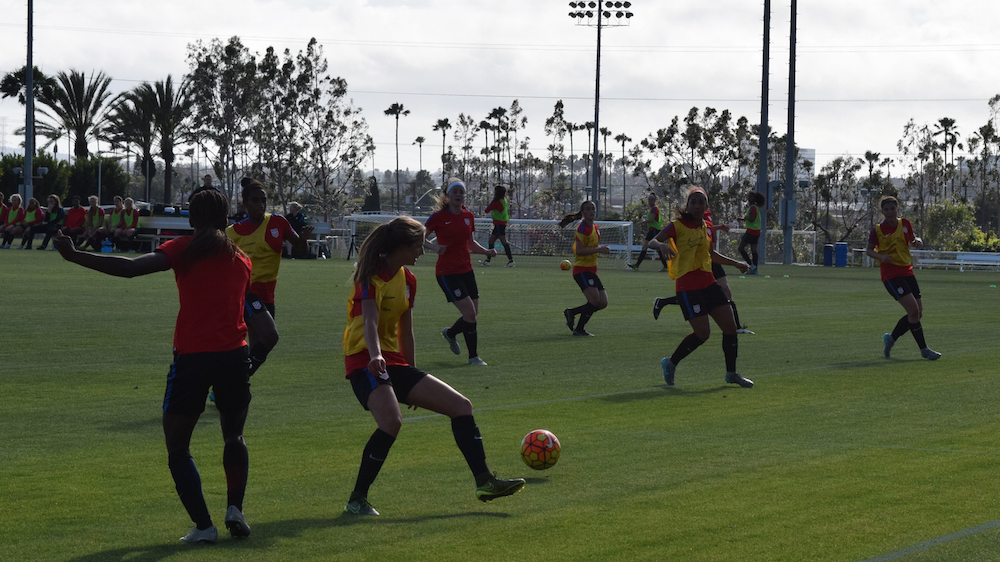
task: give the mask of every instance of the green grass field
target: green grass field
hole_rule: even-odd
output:
[[[129,280],[109,277],[63,262],[56,253],[4,251],[0,253],[0,307],[3,323],[0,351],[0,559],[21,561],[300,560],[1000,560],[1000,439],[997,427],[1000,289],[998,272],[920,271],[927,342],[945,356],[937,362],[923,361],[909,334],[897,343],[892,361],[883,359],[881,337],[902,314],[871,269],[769,266],[770,278],[729,276],[743,321],[758,334],[740,337],[740,371],[757,383],[752,390],[725,384],[719,333],[679,366],[676,387],[664,387],[659,363],[689,331],[675,306],[654,321],[649,310],[654,296],[672,294],[672,282],[651,263],[639,274],[606,267],[601,272],[611,303],[587,325],[596,338],[572,337],[564,324],[561,309],[584,302],[569,274],[554,267],[480,268],[480,354],[491,366],[477,369],[451,353],[438,332],[458,317],[433,280],[433,256],[421,257],[415,322],[418,364],[473,400],[491,468],[506,476],[525,476],[529,485],[520,494],[483,505],[475,499],[472,477],[452,438],[447,418],[406,410],[404,427],[369,498],[383,516],[364,520],[340,515],[374,422],[358,404],[344,378],[341,346],[350,261],[284,261],[277,296],[280,343],[253,381],[254,400],[246,430],[252,473],[244,509],[254,537],[205,546],[178,543],[190,523],[169,478],[159,416],[178,297],[170,273]],[[217,413],[209,406],[191,445],[217,525],[226,508]],[[519,460],[520,439],[536,427],[552,430],[562,441],[562,459],[549,471],[532,472]]]

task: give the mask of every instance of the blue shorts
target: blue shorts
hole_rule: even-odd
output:
[[[585,271],[573,276],[579,287],[583,291],[590,287],[596,287],[598,291],[603,291],[605,288],[596,273]]]
[[[250,392],[248,347],[244,346],[233,350],[221,352],[207,352],[176,355],[170,368],[163,403],[163,413],[183,415],[198,415],[205,411],[205,402],[211,388],[214,392],[216,405],[220,412],[231,415],[236,415],[247,409],[252,397]]]
[[[478,288],[475,277],[474,272],[471,270],[465,273],[437,276],[436,278],[449,303],[453,303],[466,298],[479,299]]]
[[[915,276],[903,276],[895,277],[885,281],[884,285],[887,290],[897,301],[908,294],[912,294],[917,299],[921,299],[921,293],[917,282]]]
[[[389,378],[384,378],[371,374],[367,368],[359,369],[352,372],[348,376],[355,394],[357,398],[365,410],[369,410],[368,401],[371,393],[380,385],[388,385],[392,387],[398,402],[405,404],[410,404],[407,400],[409,394],[416,384],[425,377],[427,373],[409,365],[388,365],[386,369]]]
[[[685,320],[688,321],[696,317],[708,315],[711,311],[720,306],[729,306],[729,302],[725,294],[722,289],[716,282],[704,289],[688,291],[681,291],[677,292],[677,299],[682,311]]]

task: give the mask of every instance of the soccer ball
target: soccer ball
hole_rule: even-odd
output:
[[[543,429],[530,431],[524,438],[521,445],[522,460],[531,468],[535,470],[545,470],[555,465],[559,458],[561,448],[558,438],[552,433]]]
[[[572,265],[572,263],[568,260],[563,260],[560,264],[560,269],[565,271],[571,269]]]

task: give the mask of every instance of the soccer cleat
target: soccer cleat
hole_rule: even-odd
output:
[[[630,263],[628,264],[625,265],[629,268],[629,269],[634,271],[638,271],[638,266],[637,266]]]
[[[574,324],[575,326],[575,315],[572,314],[571,310],[568,308],[564,310],[564,314],[566,321],[567,325],[571,331],[575,331]]]
[[[477,487],[476,494],[477,499],[483,502],[488,502],[500,497],[510,496],[524,488],[526,483],[524,479],[520,478],[510,479],[500,479],[493,475],[484,484]]]
[[[665,266],[659,271],[662,273],[668,273],[669,271],[669,267]]]
[[[582,329],[576,329],[572,332],[574,336],[584,336],[593,337],[594,335]]]
[[[674,378],[676,369],[676,365],[672,362],[670,358],[662,358],[661,361],[661,365],[663,372],[665,382],[669,386],[674,386]]]
[[[508,262],[504,267],[508,268],[515,267],[515,262],[512,260]]]
[[[940,358],[942,354],[933,350],[929,348],[925,347],[926,348],[921,349],[921,357],[925,359],[932,360],[936,360]]]
[[[40,246],[42,247],[37,248],[37,250],[42,251],[46,250],[47,248],[44,246]]]
[[[213,525],[206,529],[202,530],[197,529],[197,527],[192,527],[187,535],[183,536],[178,540],[191,543],[202,542],[215,544],[218,539],[218,529]]]
[[[894,345],[895,341],[890,333],[885,333],[883,336],[884,348],[883,352],[885,358],[890,358],[891,349]]]
[[[344,513],[352,515],[367,516],[378,516],[380,515],[364,497],[363,499],[349,501],[344,508]]]
[[[737,329],[737,334],[744,334],[755,335],[755,332],[749,330],[745,327],[741,327]]]
[[[759,275],[757,266],[753,265],[752,264],[748,273],[751,275]]]
[[[461,349],[457,339],[448,335],[449,328],[443,328],[441,331],[443,337],[449,343],[450,349],[454,354],[458,355],[461,353]]]
[[[746,378],[735,372],[727,372],[725,378],[725,382],[732,384],[737,384],[744,388],[751,388],[755,385],[752,380]]]
[[[212,392],[211,390],[208,396],[208,399],[211,404],[215,404],[215,400],[214,389]]]
[[[654,320],[658,320],[658,318],[663,307],[664,307],[668,304],[664,298],[655,298],[652,312],[653,314]]]
[[[246,522],[244,514],[234,505],[228,506],[225,518],[225,525],[230,532],[231,536],[235,538],[245,538],[250,536],[251,532],[250,526]]]
[[[479,260],[479,264],[483,266],[489,266],[491,265],[489,261],[485,260]]]
[[[470,365],[483,366],[487,366],[489,365],[478,356],[473,357],[468,359],[468,364]]]

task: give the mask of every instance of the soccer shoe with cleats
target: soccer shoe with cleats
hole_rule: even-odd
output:
[[[652,311],[654,320],[658,320],[660,313],[664,307],[668,304],[664,298],[655,298],[653,307]]]
[[[725,378],[725,382],[731,384],[736,384],[744,388],[752,388],[754,385],[753,381],[744,377],[737,373],[733,372],[727,372]]]
[[[193,543],[202,542],[214,544],[218,539],[218,529],[213,525],[206,529],[202,530],[197,529],[197,527],[192,527],[187,535],[183,536],[178,540],[185,542]]]
[[[343,510],[345,514],[364,516],[378,516],[380,515],[367,500],[365,497],[364,499],[354,500],[348,502]]]
[[[940,358],[942,354],[933,350],[929,348],[923,348],[920,353],[922,358],[930,360],[936,360]]]
[[[477,356],[468,359],[468,365],[483,366],[488,366],[488,364],[479,357]]]
[[[665,266],[659,271],[662,273],[668,273],[669,271],[669,267]]]
[[[575,315],[572,314],[571,310],[567,308],[568,309],[564,309],[564,316],[566,320],[566,324],[571,331],[575,331]]]
[[[741,327],[737,329],[737,334],[742,334],[755,335],[755,332],[751,331],[745,327]]]
[[[457,339],[448,335],[449,328],[442,328],[441,333],[444,338],[448,343],[452,352],[457,355],[461,354],[461,349]]]
[[[514,261],[510,261],[503,267],[510,268],[515,267],[515,263]]]
[[[895,341],[890,333],[885,333],[883,336],[884,348],[883,352],[885,358],[890,358],[891,351],[894,345]]]
[[[634,271],[638,271],[638,266],[631,264],[626,264],[626,267],[630,270]]]
[[[595,335],[584,330],[582,329],[576,329],[572,332],[574,336],[588,337],[592,337]]]
[[[246,538],[250,536],[251,532],[250,526],[246,522],[244,514],[234,505],[228,506],[225,518],[225,525],[233,538]]]
[[[669,386],[673,386],[675,382],[674,376],[675,378],[676,365],[672,362],[670,358],[662,358],[661,361],[661,365],[663,372],[665,382]]]
[[[477,487],[476,494],[477,499],[483,502],[488,502],[500,497],[509,496],[523,489],[526,483],[524,479],[520,478],[510,479],[501,479],[493,475],[483,484]]]
[[[479,260],[478,263],[483,266],[489,267],[491,265],[489,261],[485,260]]]

